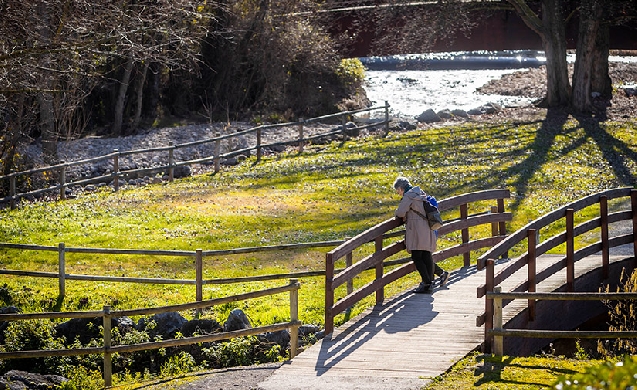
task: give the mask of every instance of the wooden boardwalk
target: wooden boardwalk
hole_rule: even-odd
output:
[[[350,389],[363,390],[382,389],[401,390],[419,389],[433,378],[442,374],[457,361],[480,346],[483,340],[484,327],[476,327],[476,317],[484,311],[484,298],[477,299],[477,287],[485,283],[485,273],[472,266],[451,273],[448,284],[443,288],[437,287],[432,295],[414,294],[409,291],[386,300],[382,306],[371,309],[336,329],[331,336],[320,341],[277,369],[274,374],[258,385],[261,390],[315,390]],[[601,265],[601,256],[592,256],[577,262],[575,270],[577,276]],[[554,275],[536,288],[538,292],[553,290],[565,282],[565,273]],[[507,291],[526,278],[526,266],[501,286]],[[559,260],[564,256],[541,256],[536,263],[538,272]],[[506,307],[504,313],[505,321],[524,305],[526,301],[517,301]],[[499,261],[496,265],[496,273],[505,265],[507,261]],[[611,261],[623,259],[627,256],[611,257]]]

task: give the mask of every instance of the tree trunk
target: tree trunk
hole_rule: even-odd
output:
[[[150,62],[148,59],[143,65],[143,69],[138,79],[137,86],[137,91],[136,110],[134,118],[131,127],[135,130],[139,125],[142,111],[143,95],[145,81],[149,66]]]
[[[580,19],[575,68],[573,76],[573,94],[572,107],[576,113],[590,113],[594,111],[592,92],[602,93],[595,88],[600,87],[604,92],[608,92],[608,88],[605,84],[610,82],[608,75],[608,43],[603,46],[603,41],[608,37],[607,31],[604,27],[604,7],[599,0],[583,0],[580,9]],[[603,75],[596,75],[596,72],[606,69]],[[604,80],[604,74],[608,80]]]
[[[543,103],[549,107],[560,107],[570,104],[571,89],[568,77],[568,67],[566,59],[566,44],[565,21],[563,13],[563,0],[542,0],[542,19],[530,7],[525,0],[507,0],[515,9],[526,25],[534,31],[541,37],[546,58],[547,82],[547,95]]]
[[[57,135],[55,125],[55,114],[53,100],[54,99],[52,91],[55,84],[53,80],[53,75],[43,70],[39,76],[40,80],[40,90],[37,97],[39,108],[39,122],[38,126],[40,131],[42,147],[45,162],[49,164],[54,164],[58,162],[57,149]],[[40,20],[39,30],[40,40],[41,44],[45,46],[51,43],[52,38],[51,23],[51,16],[46,4],[40,4],[37,8],[38,16]],[[50,68],[50,59],[49,55],[43,55],[41,61],[42,70]]]
[[[598,92],[602,98],[610,100],[612,97],[612,82],[609,73],[609,59],[610,43],[609,22],[603,21],[599,27],[595,48],[596,49],[593,53],[594,58],[593,61],[591,88],[593,92]]]
[[[546,58],[547,80],[547,88],[546,105],[549,107],[560,107],[569,105],[571,98],[571,89],[568,76],[568,68],[566,57],[565,21],[563,15],[562,0],[542,0],[542,17],[545,33],[542,37]]]
[[[124,129],[122,125],[123,119],[123,114],[125,106],[125,100],[133,68],[134,62],[132,54],[130,54],[127,61],[122,79],[120,83],[118,94],[115,107],[113,128],[111,129],[113,134],[124,136]]]

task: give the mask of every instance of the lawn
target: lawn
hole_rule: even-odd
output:
[[[257,164],[254,158],[215,174],[207,174],[141,188],[126,188],[115,193],[110,190],[84,194],[75,199],[49,203],[23,203],[18,210],[0,210],[0,242],[54,246],[141,249],[178,250],[212,250],[340,240],[353,236],[391,217],[400,199],[390,187],[397,175],[404,175],[439,199],[484,189],[509,188],[513,196],[504,205],[514,215],[506,230],[511,232],[552,209],[592,193],[615,187],[635,186],[637,171],[637,123],[609,122],[586,126],[572,119],[554,126],[540,120],[523,123],[482,124],[472,123],[391,133],[386,138],[372,136],[308,147],[301,155],[294,151],[264,158]],[[0,306],[14,305],[26,312],[57,310],[98,310],[109,304],[114,310],[190,302],[194,300],[194,286],[117,283],[67,281],[67,294],[61,302],[57,298],[57,280],[2,275]],[[66,272],[77,274],[195,279],[192,257],[174,256],[105,255],[67,254]],[[323,270],[326,248],[311,249],[216,256],[204,259],[204,279]],[[222,321],[232,308],[241,307],[255,324],[264,324],[290,317],[285,296],[230,304],[205,314]],[[3,249],[0,264],[5,269],[57,272],[57,252]],[[324,298],[322,277],[301,278],[299,318],[305,323],[323,325]],[[286,283],[286,280],[235,284],[208,285],[204,289],[204,300]],[[417,283],[413,274],[387,287],[388,297]],[[351,314],[356,315],[374,302],[371,297],[356,305]],[[460,268],[463,260],[455,258],[442,263],[444,269]],[[439,248],[449,246],[456,237],[440,237]],[[373,277],[371,273],[354,281],[362,286]],[[346,320],[342,316],[336,318],[336,325]]]

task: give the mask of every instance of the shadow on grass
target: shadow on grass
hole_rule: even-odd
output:
[[[566,374],[571,375],[578,372],[574,370],[554,367],[552,368],[540,365],[513,363],[515,357],[483,356],[476,357],[478,363],[483,362],[474,371],[474,377],[481,377],[473,384],[476,386],[500,383],[500,384],[517,385],[528,387],[529,386],[538,386],[538,388],[546,388],[546,383],[537,382],[533,380],[533,371],[537,371],[540,374],[545,373],[548,369],[555,373],[562,375]],[[508,379],[505,370],[509,370],[512,372],[511,377],[521,377],[521,380]]]

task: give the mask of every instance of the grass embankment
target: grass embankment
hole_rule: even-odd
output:
[[[397,175],[404,175],[440,199],[467,192],[495,188],[510,188],[512,197],[505,206],[515,216],[507,228],[511,232],[550,210],[583,196],[609,188],[634,185],[637,172],[637,128],[635,124],[613,123],[583,125],[573,120],[549,124],[539,120],[521,124],[470,124],[392,134],[385,138],[368,137],[330,145],[308,147],[303,154],[289,153],[265,158],[257,165],[251,160],[215,175],[207,174],[160,185],[83,195],[77,199],[52,203],[24,204],[16,211],[0,211],[0,241],[56,246],[63,241],[67,247],[95,247],[148,249],[209,250],[345,239],[391,217],[399,199],[390,186]],[[3,276],[0,305],[16,305],[26,312],[58,310],[98,310],[108,303],[114,310],[189,302],[194,300],[194,286],[111,283],[67,282],[66,298],[57,300],[57,280]],[[195,279],[193,258],[125,255],[96,255],[68,253],[66,273],[104,275]],[[204,279],[232,277],[324,269],[325,248],[320,249],[223,256],[204,259]],[[241,307],[256,325],[290,318],[286,295],[274,298],[229,304],[204,314],[222,321],[232,308]],[[4,249],[0,261],[2,268],[57,272],[57,253]],[[304,323],[323,324],[323,277],[302,278],[300,318]],[[228,295],[283,284],[284,280],[244,284],[214,285],[204,287],[204,299]],[[418,281],[413,275],[387,288],[387,297],[412,285]],[[460,267],[461,259],[451,259],[441,265],[448,270]],[[354,316],[373,302],[371,297],[352,309]],[[450,245],[457,237],[441,237],[439,247]],[[354,282],[360,286],[372,278],[371,274]]]

